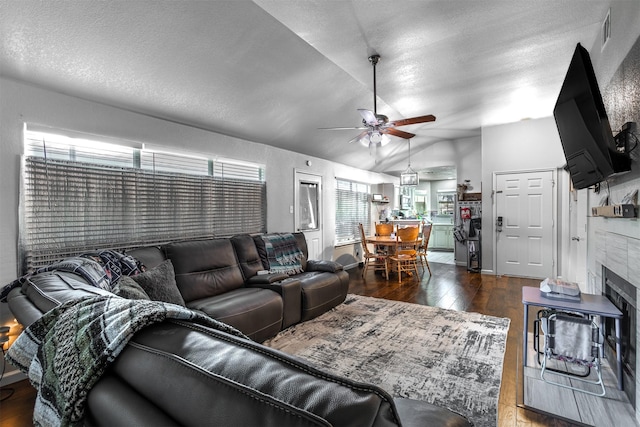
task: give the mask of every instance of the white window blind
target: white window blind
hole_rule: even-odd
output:
[[[362,223],[366,234],[370,234],[370,225],[371,219],[369,197],[370,185],[342,179],[336,179],[336,241],[338,244],[343,243],[359,241],[360,237],[357,224]]]
[[[186,239],[230,236],[238,233],[266,232],[266,183],[263,165],[217,160],[167,153],[156,153],[129,147],[96,143],[99,153],[92,152],[91,146],[61,139],[33,132],[25,132],[25,151],[21,197],[20,249],[24,272],[85,251],[108,248],[124,250],[136,247]]]

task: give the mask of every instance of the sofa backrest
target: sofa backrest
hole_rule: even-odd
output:
[[[160,264],[166,259],[163,251],[157,246],[149,246],[147,247],[143,247],[127,251],[127,255],[131,255],[132,256],[139,261],[148,269],[154,268]]]
[[[245,280],[246,280],[258,274],[258,271],[265,270],[263,263],[259,254],[253,237],[248,234],[242,234],[231,237],[231,242],[233,246]]]
[[[392,427],[400,424],[395,406],[390,396],[380,388],[320,371],[301,360],[251,341],[216,330],[182,321],[166,321],[148,327],[137,333],[115,361],[109,371],[90,392],[88,403],[89,419],[99,425],[175,425],[296,426]]]
[[[80,276],[71,272],[52,271],[40,273],[28,278],[21,287],[13,290],[8,296],[9,307],[19,323],[26,327],[38,319],[46,312],[70,300],[85,297],[94,297],[100,295],[112,295],[110,292],[89,284]]]
[[[187,302],[221,294],[243,286],[244,281],[241,269],[230,239],[226,238],[219,239],[199,240],[172,243],[163,247],[166,257],[171,260],[175,271],[176,283],[186,303]]]
[[[269,261],[265,247],[265,243],[262,239],[262,235],[252,235],[260,260],[262,261],[263,269],[268,270],[270,269]],[[303,258],[300,260],[301,264],[303,270],[306,270],[308,254],[306,240],[304,234],[300,232],[292,233],[296,240],[298,247],[303,254]]]
[[[300,232],[295,232],[297,233],[293,233],[293,234],[296,239],[299,248],[305,257],[301,260],[303,269],[306,270],[306,265],[308,258],[308,249],[305,236],[304,233]]]

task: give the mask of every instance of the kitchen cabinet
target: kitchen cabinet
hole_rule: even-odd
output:
[[[433,224],[428,249],[434,250],[438,249],[443,250],[453,250],[454,246],[453,230],[453,226],[450,224]]]
[[[452,192],[438,193],[438,214],[442,214],[453,215],[455,207],[455,193]]]

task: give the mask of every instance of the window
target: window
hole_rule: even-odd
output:
[[[369,185],[361,183],[340,179],[336,179],[336,243],[339,244],[359,241],[360,237],[357,224],[362,223],[366,234],[370,234],[370,227],[371,219],[369,197]]]
[[[144,150],[143,146],[128,146],[31,131],[27,129],[25,133],[25,151],[21,197],[20,256],[23,261],[23,272],[89,250],[111,248],[120,250],[184,239],[224,237],[238,233],[266,232],[266,186],[264,166],[243,162]]]

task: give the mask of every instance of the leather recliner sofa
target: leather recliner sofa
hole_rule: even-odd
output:
[[[167,426],[171,425],[260,426],[377,426],[470,426],[466,419],[448,410],[425,402],[391,397],[383,390],[373,385],[356,382],[321,371],[299,359],[250,340],[186,321],[167,320],[147,327],[135,334],[107,371],[89,391],[85,409],[85,426],[137,425]],[[53,271],[33,276],[8,294],[9,307],[20,323],[27,326],[39,319],[44,313],[69,300],[98,295],[111,295],[108,291],[90,285],[73,273]]]
[[[304,272],[291,275],[279,273],[265,274],[269,268],[268,259],[260,248],[261,236],[244,234],[228,238],[222,238],[176,242],[159,247],[145,247],[128,252],[149,268],[154,268],[167,259],[171,260],[175,274],[175,281],[186,306],[203,312],[215,319],[233,326],[257,342],[261,342],[293,324],[313,318],[342,303],[345,299],[348,291],[349,275],[338,262],[307,260],[308,254],[305,236],[301,233],[292,233],[302,254],[301,265]]]

